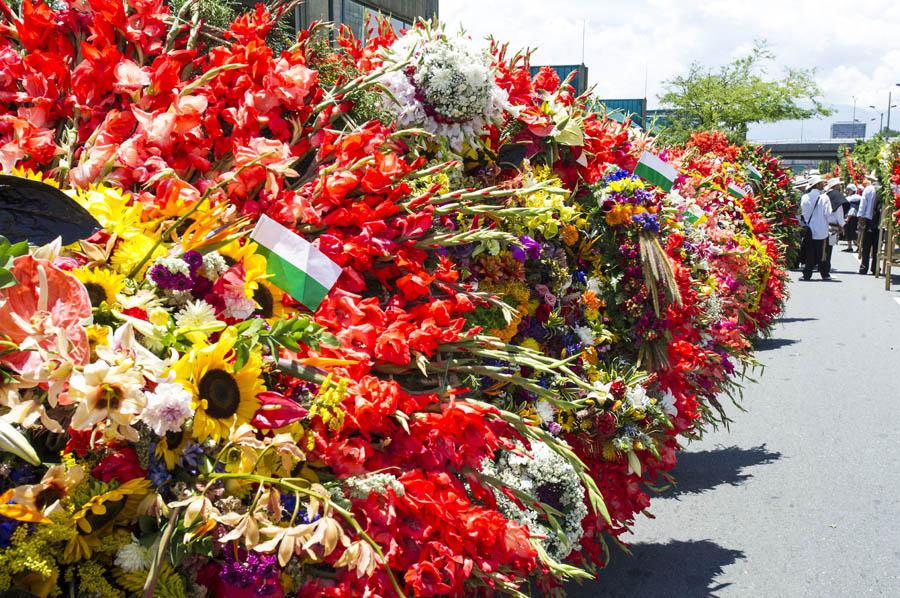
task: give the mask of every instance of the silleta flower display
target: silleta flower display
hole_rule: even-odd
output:
[[[653,491],[669,481],[682,441],[727,418],[719,398],[734,391],[753,361],[751,340],[766,333],[785,301],[784,256],[790,243],[782,171],[774,158],[708,132],[679,147],[661,147],[639,130],[596,113],[548,68],[531,77],[527,57],[422,23],[398,36],[384,23],[364,42],[340,32],[333,46],[319,24],[299,33],[296,44],[276,52],[265,42],[276,18],[260,6],[222,32],[170,10],[161,0],[98,0],[49,4],[24,0],[19,14],[5,6],[0,32],[0,164],[12,190],[23,181],[60,189],[100,225],[71,244],[0,238],[0,589],[46,596],[415,596],[559,593],[564,581],[599,576],[637,514],[648,509]],[[297,233],[340,268],[341,274],[313,312],[274,283],[272,259],[249,235],[263,214]],[[679,172],[669,193],[633,174],[645,151]],[[761,177],[750,183],[750,163]]]

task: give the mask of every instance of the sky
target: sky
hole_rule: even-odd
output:
[[[664,90],[664,80],[686,72],[693,62],[715,67],[747,54],[756,41],[764,41],[777,57],[768,72],[779,76],[785,67],[816,68],[815,77],[823,91],[825,104],[837,110],[833,116],[815,121],[794,121],[752,127],[750,139],[827,139],[830,122],[852,120],[855,95],[857,119],[866,122],[870,134],[877,130],[881,113],[887,111],[888,93],[893,89],[892,129],[900,128],[900,45],[900,3],[896,0],[621,0],[440,0],[440,19],[453,31],[461,25],[475,38],[491,35],[510,44],[510,48],[535,48],[531,64],[578,64],[583,60],[589,69],[589,83],[596,86],[596,95],[611,98],[645,97],[645,85],[650,108],[658,106],[657,96]]]

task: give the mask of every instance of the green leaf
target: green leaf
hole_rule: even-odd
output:
[[[5,268],[0,268],[0,289],[8,288],[16,285],[18,282],[14,275],[13,275],[11,271]]]

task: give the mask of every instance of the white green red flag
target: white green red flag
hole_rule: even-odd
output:
[[[673,167],[656,156],[648,152],[644,152],[641,157],[634,171],[635,175],[640,177],[646,181],[653,184],[667,192],[670,191],[678,175],[677,171]]]
[[[753,164],[747,164],[746,169],[750,177],[755,180],[762,180],[762,174],[755,168]]]
[[[250,236],[258,245],[258,252],[266,258],[269,281],[314,312],[333,286],[341,273],[341,267],[303,238],[264,214],[257,223]]]
[[[746,193],[743,189],[734,183],[730,183],[726,191],[731,195],[739,199],[745,197]]]

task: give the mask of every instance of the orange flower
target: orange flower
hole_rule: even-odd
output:
[[[578,229],[573,225],[569,224],[564,227],[561,232],[561,238],[564,243],[568,246],[572,246],[578,242],[579,236]]]
[[[9,340],[23,349],[0,357],[1,361],[21,373],[35,373],[51,356],[82,365],[88,362],[89,353],[88,337],[82,322],[91,316],[91,305],[87,290],[83,284],[74,277],[45,260],[24,255],[15,259],[11,272],[19,283],[12,287],[0,290],[0,328]]]

